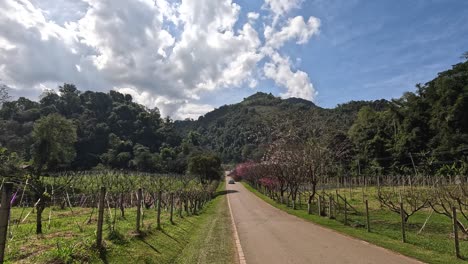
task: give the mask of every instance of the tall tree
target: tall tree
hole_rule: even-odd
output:
[[[40,119],[35,123],[33,131],[33,139],[34,141],[32,153],[32,158],[34,169],[31,181],[31,185],[35,193],[37,218],[36,219],[36,234],[42,234],[42,213],[46,207],[50,196],[47,192],[42,177],[43,172],[56,170],[66,166],[71,163],[76,154],[74,144],[77,140],[76,129],[71,121],[57,114],[51,114]]]

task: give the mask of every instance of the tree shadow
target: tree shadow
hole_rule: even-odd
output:
[[[105,247],[99,247],[99,258],[101,259],[103,263],[107,264],[109,263],[107,259],[107,251]]]
[[[232,193],[236,193],[239,191],[235,190],[222,190],[224,191],[219,191],[214,194],[214,198],[215,198],[221,195],[224,195]]]
[[[168,233],[163,229],[159,231],[168,237],[176,242],[176,243],[181,244],[180,241],[175,238]]]
[[[154,251],[160,254],[162,253],[156,248],[152,245],[148,243],[148,242],[143,239],[141,241],[149,247]]]

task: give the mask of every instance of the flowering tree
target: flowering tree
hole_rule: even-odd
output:
[[[238,164],[234,170],[231,174],[232,178],[236,181],[240,181],[245,178],[249,176],[248,175],[253,166],[255,166],[255,163],[251,161],[249,161],[242,163]]]

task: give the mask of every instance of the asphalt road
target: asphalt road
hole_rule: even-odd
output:
[[[285,264],[289,263],[300,264],[323,263],[371,263],[388,264],[393,263],[397,264],[416,263],[420,262],[368,243],[360,240],[349,237],[288,214],[268,204],[250,192],[240,183],[227,184],[228,196],[240,240],[247,264],[263,263],[268,264]]]

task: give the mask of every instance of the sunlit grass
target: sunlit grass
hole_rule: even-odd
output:
[[[43,214],[43,235],[35,235],[35,223],[36,215],[31,208],[12,208],[11,213],[9,231],[11,235],[7,243],[6,256],[6,263],[100,263],[105,262],[114,263],[189,263],[179,259],[189,244],[190,251],[202,252],[203,248],[211,248],[219,237],[230,235],[226,228],[230,222],[222,220],[226,215],[225,196],[221,195],[210,202],[196,215],[185,215],[181,218],[174,211],[174,225],[169,222],[169,212],[163,210],[162,217],[162,230],[156,230],[156,209],[143,210],[143,224],[140,235],[135,232],[136,218],[136,208],[127,208],[123,218],[117,210],[115,228],[111,231],[111,224],[114,211],[111,208],[111,216],[106,208],[104,227],[104,250],[100,251],[95,247],[97,216],[96,209],[92,214],[90,222],[91,208],[73,208],[73,212],[68,208],[62,209],[54,207],[47,208]],[[207,257],[226,261],[212,262],[213,263],[230,263],[233,254],[225,254],[233,248],[231,244],[225,242],[220,254]],[[219,219],[215,222],[221,225],[215,229],[213,234],[214,240],[206,243],[200,239],[200,230],[205,230],[211,228],[213,219]],[[20,214],[23,221],[17,225]],[[192,256],[192,253],[184,253],[183,256]]]

